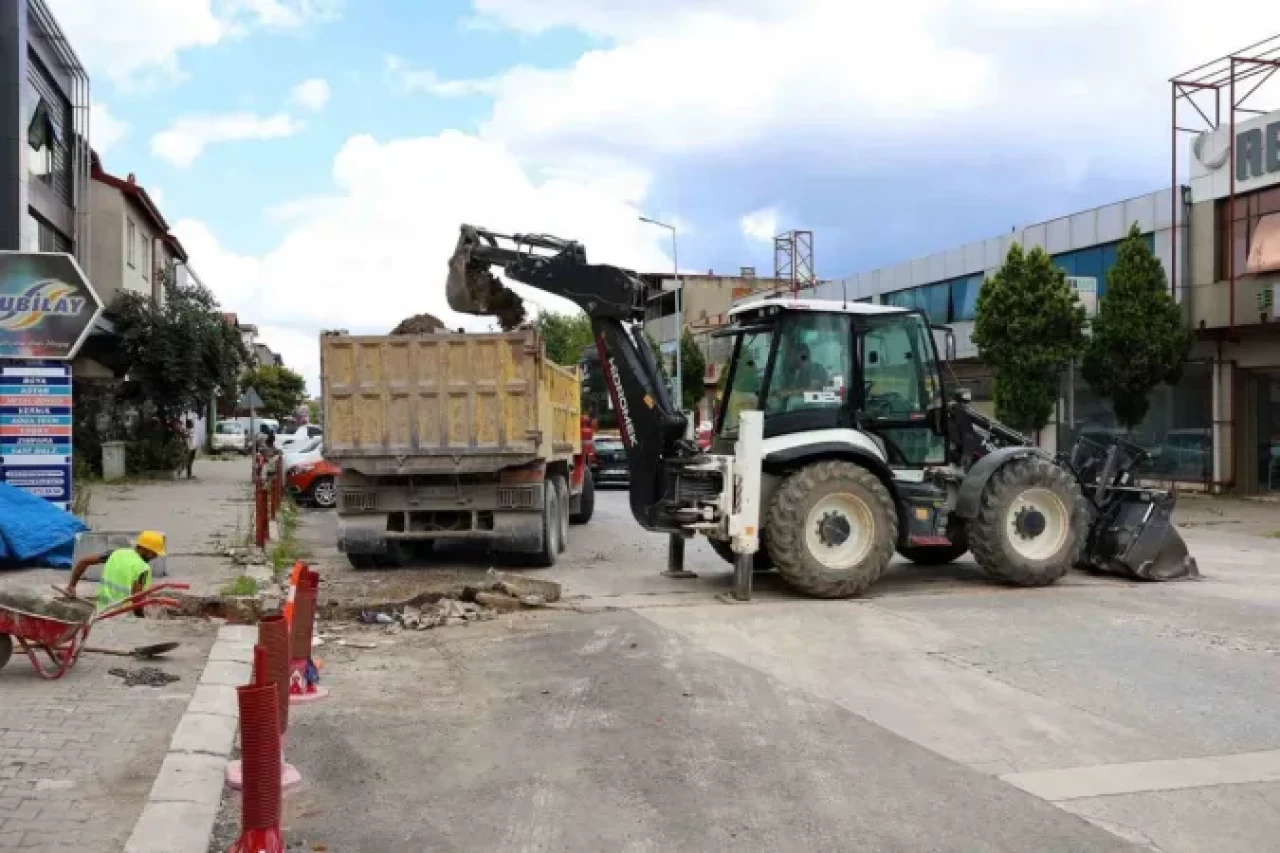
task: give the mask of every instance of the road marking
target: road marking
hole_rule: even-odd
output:
[[[1234,754],[1116,764],[1008,774],[998,778],[1043,799],[1056,802],[1076,799],[1220,785],[1280,781],[1280,749]]]

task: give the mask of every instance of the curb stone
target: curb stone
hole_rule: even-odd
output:
[[[174,732],[168,752],[142,812],[124,849],[125,853],[206,853],[222,797],[225,769],[238,731],[238,709],[235,686],[249,683],[251,675],[252,648],[257,634],[252,626],[222,626],[187,709]]]

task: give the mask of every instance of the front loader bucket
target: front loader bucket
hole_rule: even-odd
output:
[[[1157,581],[1200,578],[1198,566],[1172,522],[1172,512],[1177,500],[1175,494],[1155,492],[1148,500],[1125,500],[1114,507],[1114,511],[1103,515],[1097,523],[1106,525],[1106,531],[1090,540],[1099,553],[1088,554],[1090,564],[1115,573],[1142,580]]]
[[[486,316],[495,316],[504,330],[514,329],[525,320],[526,314],[521,297],[505,285],[490,270],[490,262],[476,259],[473,252],[481,240],[474,228],[463,225],[455,251],[448,262],[448,273],[446,281],[446,296],[449,307],[456,312]]]

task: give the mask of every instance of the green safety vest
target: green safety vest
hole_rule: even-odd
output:
[[[113,552],[104,566],[96,600],[97,609],[105,609],[133,595],[133,586],[141,580],[147,583],[150,570],[149,564],[132,548],[122,548]]]

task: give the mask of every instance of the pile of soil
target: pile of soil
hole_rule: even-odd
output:
[[[505,285],[486,268],[470,267],[467,272],[467,288],[476,305],[483,306],[486,312],[495,316],[504,331],[512,331],[525,322],[527,314],[521,297]]]
[[[433,315],[425,313],[411,316],[403,320],[391,331],[391,335],[429,334],[445,328],[444,323]]]

